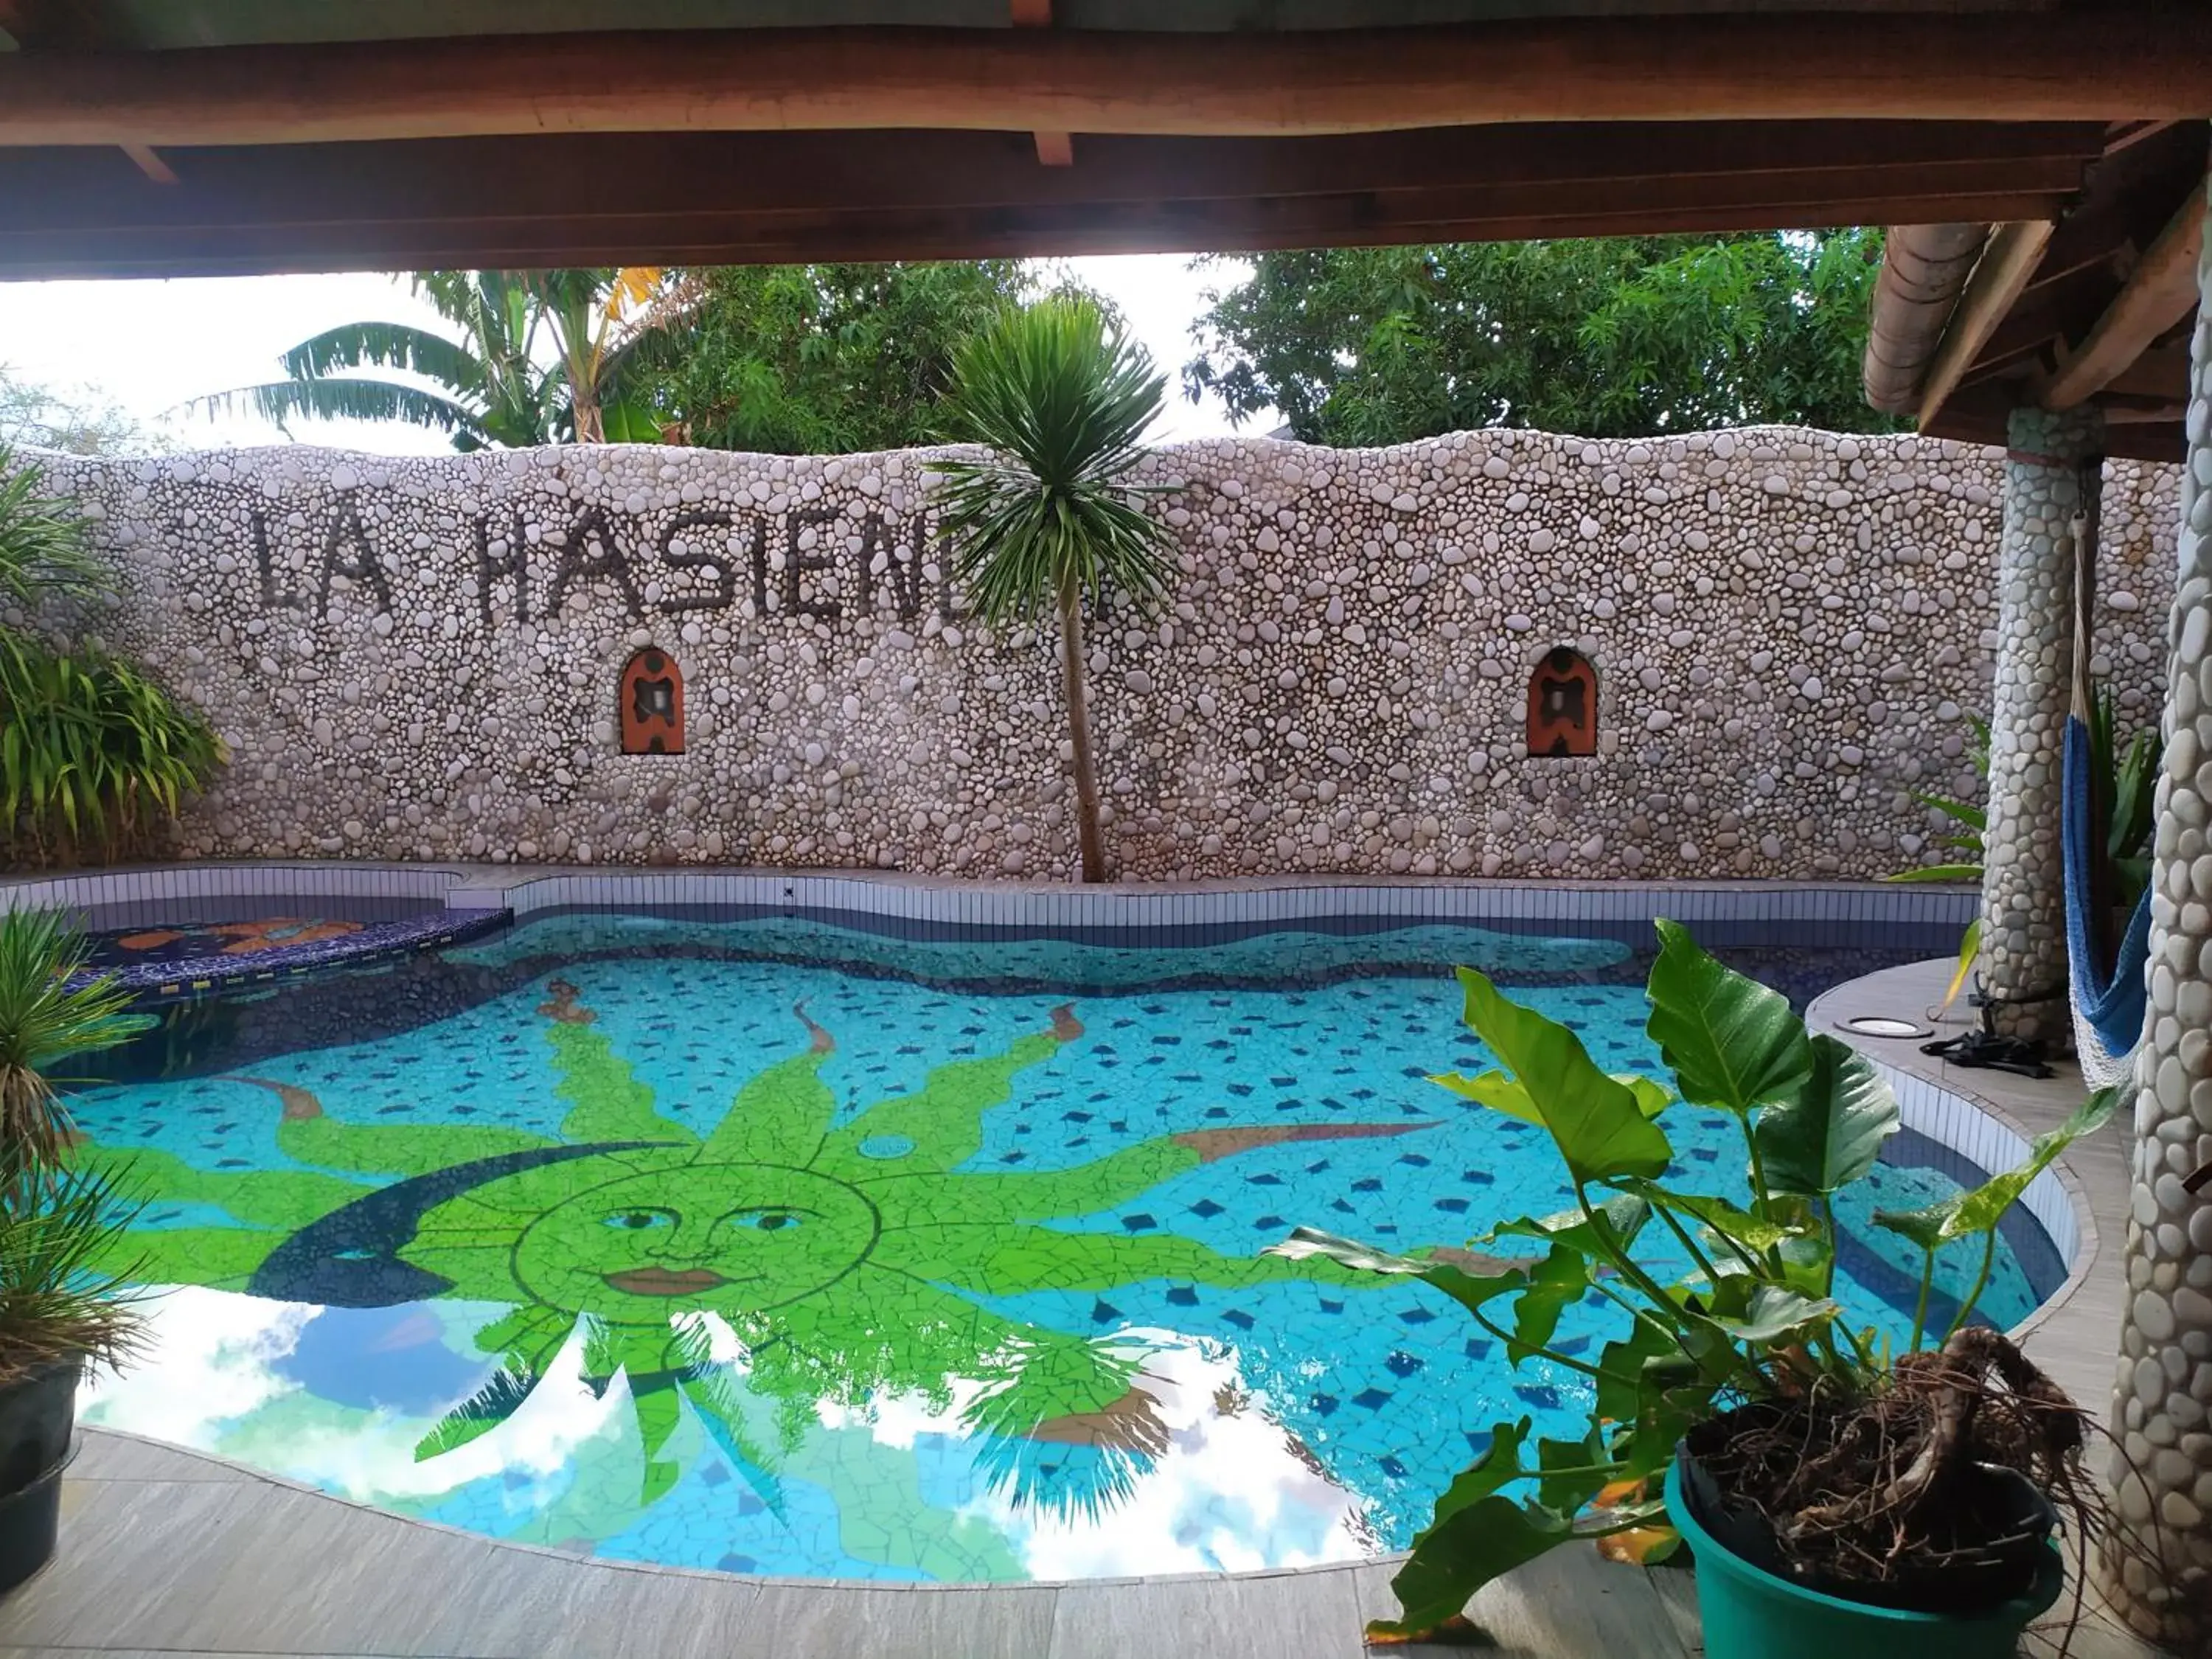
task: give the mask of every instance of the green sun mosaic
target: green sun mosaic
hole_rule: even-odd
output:
[[[831,1034],[794,1007],[793,1051],[752,1077],[703,1135],[667,1115],[568,982],[554,979],[537,1010],[564,1114],[556,1136],[452,1121],[339,1121],[304,1087],[249,1078],[277,1103],[276,1146],[295,1168],[210,1170],[166,1151],[89,1144],[85,1155],[155,1200],[205,1222],[144,1227],[130,1237],[138,1279],[341,1308],[489,1307],[473,1346],[500,1360],[495,1374],[419,1440],[417,1462],[451,1457],[509,1420],[554,1378],[576,1376],[599,1395],[622,1380],[634,1419],[635,1448],[601,1438],[581,1448],[564,1496],[520,1535],[577,1548],[631,1527],[702,1457],[726,1462],[772,1511],[797,1477],[840,1496],[846,1552],[938,1578],[1007,1577],[1018,1571],[989,1527],[924,1501],[909,1457],[825,1425],[888,1395],[915,1397],[975,1437],[1000,1486],[1021,1504],[1091,1510],[1112,1502],[1168,1439],[1140,1381],[1142,1348],[1003,1316],[991,1302],[1042,1291],[1103,1291],[1150,1279],[1232,1288],[1283,1279],[1316,1280],[1365,1292],[1381,1281],[1319,1261],[1230,1256],[1175,1233],[1067,1231],[1053,1223],[1102,1213],[1198,1166],[1271,1144],[1398,1135],[1424,1122],[1224,1125],[1146,1139],[1075,1167],[1031,1172],[962,1169],[982,1145],[986,1114],[1011,1099],[1019,1078],[1085,1035],[1071,1006],[997,1054],[938,1065],[918,1088],[841,1117],[821,1070],[836,1048]],[[255,1434],[285,1436],[287,1407],[262,1413]]]

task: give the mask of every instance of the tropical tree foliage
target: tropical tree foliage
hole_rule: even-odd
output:
[[[1142,511],[1143,489],[1127,478],[1141,455],[1140,439],[1161,411],[1166,384],[1142,348],[1126,339],[1091,300],[1059,296],[1008,311],[957,350],[945,435],[984,446],[986,454],[938,461],[940,532],[952,550],[953,569],[978,615],[994,626],[1029,623],[1048,611],[1056,615],[1073,760],[1083,880],[1104,881],[1107,873],[1088,703],[1082,611],[1114,592],[1146,605],[1164,593],[1175,568],[1172,538],[1164,526]]]
[[[1393,444],[1452,430],[1499,426],[1536,428],[1598,437],[1634,436],[1760,422],[1799,422],[1839,430],[1881,430],[1890,422],[1865,406],[1859,372],[1881,242],[1878,230],[1847,230],[1709,239],[1672,236],[1278,252],[1258,256],[1249,279],[1215,295],[1195,330],[1200,348],[1182,374],[1187,393],[1218,392],[1237,419],[1273,407],[1304,441],[1356,446]]]
[[[777,453],[840,453],[926,444],[938,429],[960,345],[1036,288],[1034,270],[1018,260],[744,267],[684,272],[678,281],[681,318],[646,347],[643,383],[681,441],[702,447]]]
[[[149,432],[124,410],[90,390],[62,391],[27,380],[0,364],[0,449],[30,448],[91,456],[161,452],[171,447],[166,438]]]
[[[303,341],[282,357],[286,379],[198,400],[207,411],[245,410],[283,426],[296,417],[403,421],[451,434],[459,450],[563,441],[665,441],[770,453],[834,453],[921,445],[934,433],[959,344],[1039,286],[1036,268],[1012,259],[924,264],[842,264],[663,270],[657,268],[416,273],[412,288],[454,326],[452,334],[382,321],[343,325]]]
[[[197,710],[173,697],[143,672],[94,644],[61,648],[27,627],[0,627],[0,844],[14,860],[42,862],[93,855],[112,858],[138,848],[226,758],[221,740]],[[27,612],[50,599],[95,600],[107,589],[107,573],[85,544],[82,521],[70,504],[46,494],[43,470],[0,450],[0,600]]]
[[[659,325],[662,274],[653,268],[532,270],[433,271],[415,274],[411,289],[454,326],[457,337],[407,325],[368,320],[339,325],[301,342],[280,358],[286,379],[204,397],[195,405],[210,413],[245,410],[282,427],[296,418],[401,421],[449,434],[457,450],[527,446],[566,441],[598,441],[609,435],[658,435],[623,398],[624,368],[639,338]],[[400,381],[357,371],[398,369],[417,379]]]

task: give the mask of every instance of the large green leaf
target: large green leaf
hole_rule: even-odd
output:
[[[1409,1637],[1425,1632],[1462,1612],[1482,1586],[1570,1541],[1575,1535],[1570,1519],[1542,1506],[1492,1495],[1458,1510],[1423,1534],[1391,1584],[1402,1608],[1398,1620],[1371,1621],[1369,1631],[1379,1636]]]
[[[1753,1131],[1770,1193],[1826,1196],[1865,1176],[1877,1161],[1882,1142],[1899,1130],[1899,1111],[1893,1092],[1869,1060],[1838,1039],[1822,1034],[1810,1038],[1811,1067],[1792,1095],[1760,1114]]]
[[[1286,1241],[1269,1248],[1265,1253],[1293,1260],[1322,1257],[1362,1271],[1419,1278],[1472,1310],[1528,1286],[1530,1274],[1517,1268],[1494,1274],[1474,1274],[1445,1261],[1392,1254],[1316,1230],[1300,1227]]]
[[[1961,1191],[1933,1204],[1911,1211],[1875,1209],[1870,1217],[1875,1224],[1901,1236],[1924,1251],[1933,1251],[1956,1234],[1951,1231],[1966,1194]]]
[[[1841,1312],[1837,1304],[1826,1298],[1813,1298],[1782,1286],[1761,1284],[1752,1288],[1747,1306],[1741,1314],[1714,1313],[1714,1319],[1737,1340],[1753,1349],[1804,1342],[1815,1331],[1833,1322]]]
[[[1638,1422],[1656,1403],[1654,1396],[1680,1379],[1667,1368],[1681,1358],[1680,1347],[1667,1330],[1649,1321],[1639,1319],[1632,1323],[1627,1335],[1606,1345],[1601,1352],[1595,1389],[1595,1414],[1597,1419],[1626,1425]],[[1654,1370],[1653,1361],[1666,1361],[1666,1366]]]
[[[1648,1181],[1627,1183],[1630,1191],[1647,1200],[1693,1218],[1712,1233],[1733,1242],[1744,1253],[1755,1255],[1778,1245],[1802,1231],[1801,1224],[1754,1215],[1717,1196],[1677,1192]]]
[[[1636,1091],[1607,1075],[1594,1063],[1572,1030],[1505,998],[1485,975],[1464,968],[1459,976],[1466,989],[1466,1022],[1522,1084],[1577,1182],[1634,1176],[1657,1177],[1672,1160],[1672,1147],[1663,1132],[1648,1118]]]
[[[1646,1028],[1674,1073],[1682,1098],[1744,1115],[1759,1105],[1789,1098],[1814,1064],[1805,1028],[1782,994],[1727,968],[1700,949],[1680,925],[1664,919],[1656,921],[1662,947],[1650,973],[1647,989],[1651,1008]]]
[[[1607,1237],[1601,1237],[1592,1218],[1578,1209],[1559,1212],[1540,1218],[1522,1218],[1499,1223],[1490,1235],[1492,1240],[1503,1237],[1528,1237],[1555,1246],[1562,1245],[1583,1255],[1601,1261],[1616,1250],[1625,1253],[1652,1216],[1650,1203],[1635,1194],[1620,1194],[1607,1199],[1594,1207],[1595,1215],[1603,1218]]]
[[[1377,1633],[1405,1636],[1426,1632],[1461,1612],[1481,1586],[1556,1547],[1573,1535],[1570,1516],[1533,1503],[1523,1505],[1501,1495],[1503,1488],[1526,1476],[1520,1455],[1529,1430],[1529,1419],[1493,1425],[1490,1446],[1475,1462],[1458,1475],[1437,1504],[1432,1522],[1415,1538],[1409,1559],[1391,1583],[1402,1608],[1399,1620],[1376,1621],[1369,1627]],[[1585,1497],[1595,1494],[1604,1484],[1603,1476],[1592,1477]]]
[[[1532,1419],[1524,1417],[1514,1422],[1499,1421],[1491,1425],[1489,1443],[1470,1465],[1462,1469],[1437,1501],[1429,1528],[1416,1537],[1416,1547],[1423,1537],[1451,1517],[1525,1476],[1521,1454],[1530,1431]]]
[[[1602,1429],[1594,1423],[1583,1438],[1572,1440],[1541,1438],[1537,1443],[1539,1475],[1536,1500],[1546,1508],[1570,1516],[1575,1514],[1595,1492],[1612,1478],[1609,1473],[1590,1474],[1590,1470],[1610,1462]]]
[[[1527,1276],[1525,1289],[1515,1305],[1515,1324],[1506,1349],[1509,1364],[1517,1365],[1542,1351],[1553,1339],[1564,1310],[1578,1301],[1589,1290],[1593,1265],[1586,1256],[1568,1244],[1556,1244]]]
[[[2027,1158],[2015,1168],[1991,1177],[1979,1186],[1913,1211],[1875,1211],[1874,1222],[1928,1250],[1993,1229],[2034,1179],[2077,1139],[2103,1128],[2114,1114],[2118,1091],[2110,1087],[2095,1091],[2059,1126],[2033,1139]]]
[[[2058,1127],[2036,1137],[2031,1144],[2029,1158],[2014,1170],[1997,1176],[1964,1196],[1955,1224],[1962,1233],[1978,1233],[1994,1228],[2006,1210],[2021,1197],[2028,1185],[2076,1140],[2102,1128],[2112,1117],[2118,1093],[2115,1088],[2109,1087],[2095,1091]]]
[[[1544,1119],[1525,1085],[1517,1079],[1501,1070],[1490,1070],[1471,1077],[1457,1073],[1433,1074],[1427,1080],[1502,1115],[1542,1127]],[[1675,1097],[1657,1079],[1634,1073],[1617,1073],[1610,1075],[1634,1095],[1639,1109],[1647,1119],[1658,1117]]]

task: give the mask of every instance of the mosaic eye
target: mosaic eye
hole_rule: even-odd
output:
[[[677,1218],[672,1212],[662,1210],[635,1210],[616,1212],[606,1217],[604,1224],[613,1229],[629,1231],[641,1231],[673,1226]]]
[[[769,1231],[794,1229],[799,1225],[799,1217],[787,1211],[770,1210],[751,1212],[743,1218],[750,1221],[750,1224],[760,1231]]]

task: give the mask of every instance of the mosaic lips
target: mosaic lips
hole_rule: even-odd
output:
[[[672,1297],[708,1291],[728,1282],[723,1276],[704,1268],[677,1270],[657,1267],[646,1267],[606,1273],[604,1279],[615,1289],[631,1294]]]

